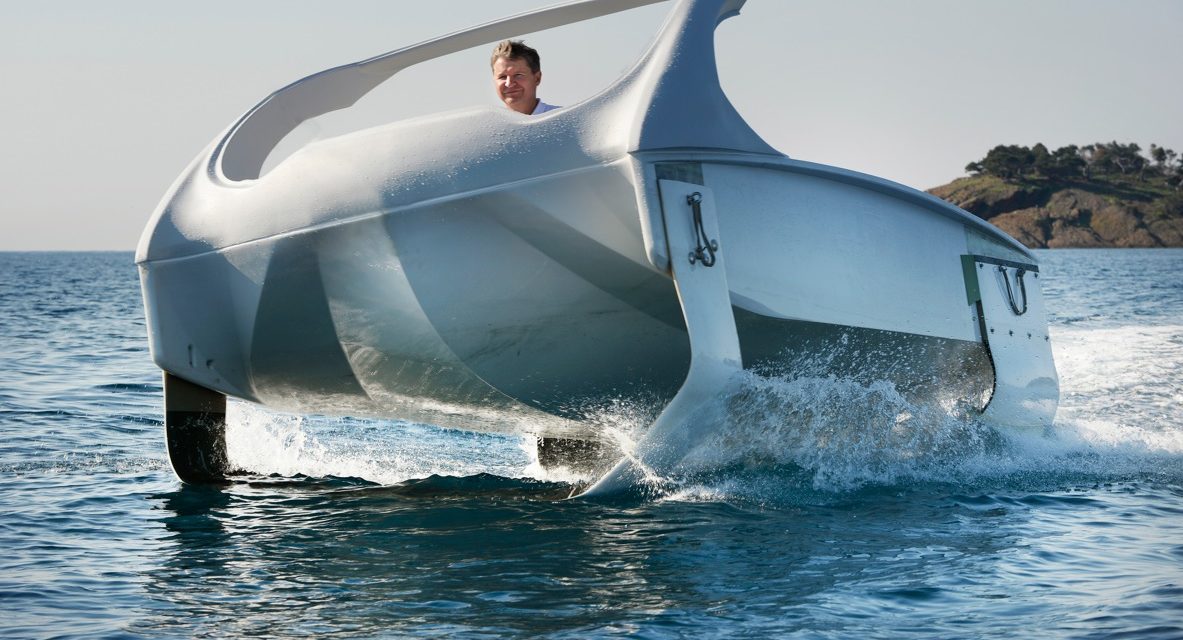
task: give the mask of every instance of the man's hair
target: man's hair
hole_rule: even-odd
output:
[[[499,58],[514,59],[519,59],[524,60],[531,70],[531,72],[538,73],[541,69],[540,57],[537,51],[519,40],[504,40],[496,45],[493,51],[490,63],[491,68]]]

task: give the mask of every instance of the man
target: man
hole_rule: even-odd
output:
[[[537,88],[542,78],[540,58],[538,52],[521,41],[505,40],[496,45],[492,55],[491,64],[495,87],[499,97],[508,108],[526,115],[535,115],[559,108],[542,102],[537,96]]]

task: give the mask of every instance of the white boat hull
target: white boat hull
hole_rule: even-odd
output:
[[[154,355],[160,367],[215,390],[287,411],[394,417],[479,429],[589,438],[596,426],[583,420],[610,399],[668,401],[683,379],[691,356],[672,280],[647,263],[627,161],[389,213],[365,213],[343,222],[142,266]],[[848,360],[839,343],[908,349],[912,371],[961,369],[977,381],[963,392],[981,395],[982,365],[988,366],[974,308],[966,303],[960,256],[973,252],[969,242],[987,243],[984,234],[937,207],[926,208],[871,188],[850,189],[853,174],[813,175],[819,168],[786,161],[778,164],[702,163],[703,182],[714,190],[720,212],[720,234],[742,346],[749,366],[788,366],[803,349],[828,351],[839,373],[881,372],[900,365]],[[904,386],[932,376],[899,376]]]
[[[474,429],[592,440],[606,437],[595,417],[605,403],[619,400],[662,407],[682,388],[694,357],[737,339],[743,367],[893,381],[911,395],[983,407],[996,402],[1011,423],[1050,424],[1057,392],[1037,283],[1035,260],[1025,248],[981,220],[926,194],[870,176],[790,159],[767,146],[739,117],[718,88],[712,45],[714,26],[743,3],[725,0],[684,0],[647,56],[616,85],[584,103],[531,118],[505,110],[469,109],[389,125],[311,144],[262,175],[265,153],[296,123],[373,86],[377,70],[389,75],[408,63],[511,28],[625,8],[649,0],[617,0],[557,6],[313,76],[272,95],[217,139],[178,180],[150,222],[138,251],[153,358],[165,372],[200,388],[292,412],[379,416]],[[717,241],[721,276],[692,282],[685,246]],[[700,189],[710,200],[710,239],[679,198],[662,198],[661,184]],[[1028,335],[1029,343],[1007,343],[1006,376],[996,375],[990,355],[992,319]],[[1008,316],[992,286],[1012,282],[1025,285],[1021,311]],[[966,265],[999,265],[1004,274],[995,283]],[[717,300],[729,300],[735,322],[717,322]],[[700,320],[714,338],[689,340]]]

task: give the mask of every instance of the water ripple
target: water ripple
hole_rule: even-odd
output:
[[[1177,400],[1183,379],[1181,252],[1042,252],[1056,357],[1065,391],[1055,438],[1007,438],[960,418],[919,413],[886,387],[788,377],[760,381],[732,406],[751,420],[732,430],[716,467],[685,476],[660,500],[593,503],[566,499],[577,479],[541,475],[522,441],[397,422],[283,416],[235,403],[231,408],[231,457],[249,472],[222,486],[180,486],[169,468],[161,434],[160,375],[148,358],[137,275],[129,254],[0,254],[0,342],[0,598],[5,610],[0,635],[15,637],[654,637],[1030,637],[1179,637],[1183,553],[1183,412]],[[833,409],[793,425],[776,421],[772,406],[829,403]],[[890,432],[901,412],[926,429],[923,439]]]

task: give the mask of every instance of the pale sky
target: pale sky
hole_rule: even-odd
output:
[[[900,0],[749,0],[742,14],[719,27],[717,45],[722,85],[741,114],[766,141],[791,157],[854,169],[924,189],[948,182],[997,143],[1057,146],[1114,140],[1183,150],[1183,7],[1179,0]],[[332,3],[291,0],[164,2],[157,0],[49,0],[0,3],[0,112],[7,127],[0,159],[0,250],[133,249],[158,200],[180,172],[219,132],[275,89],[315,72],[385,52],[496,18],[552,4],[546,0],[439,0],[432,2],[341,0]],[[639,56],[671,5],[667,3],[591,22],[523,37],[542,52],[545,73],[539,95],[547,102],[569,106],[605,87]],[[354,109],[306,128],[307,135],[321,137],[412,115],[472,105],[497,106],[488,74],[488,47],[481,47],[398,74]]]

